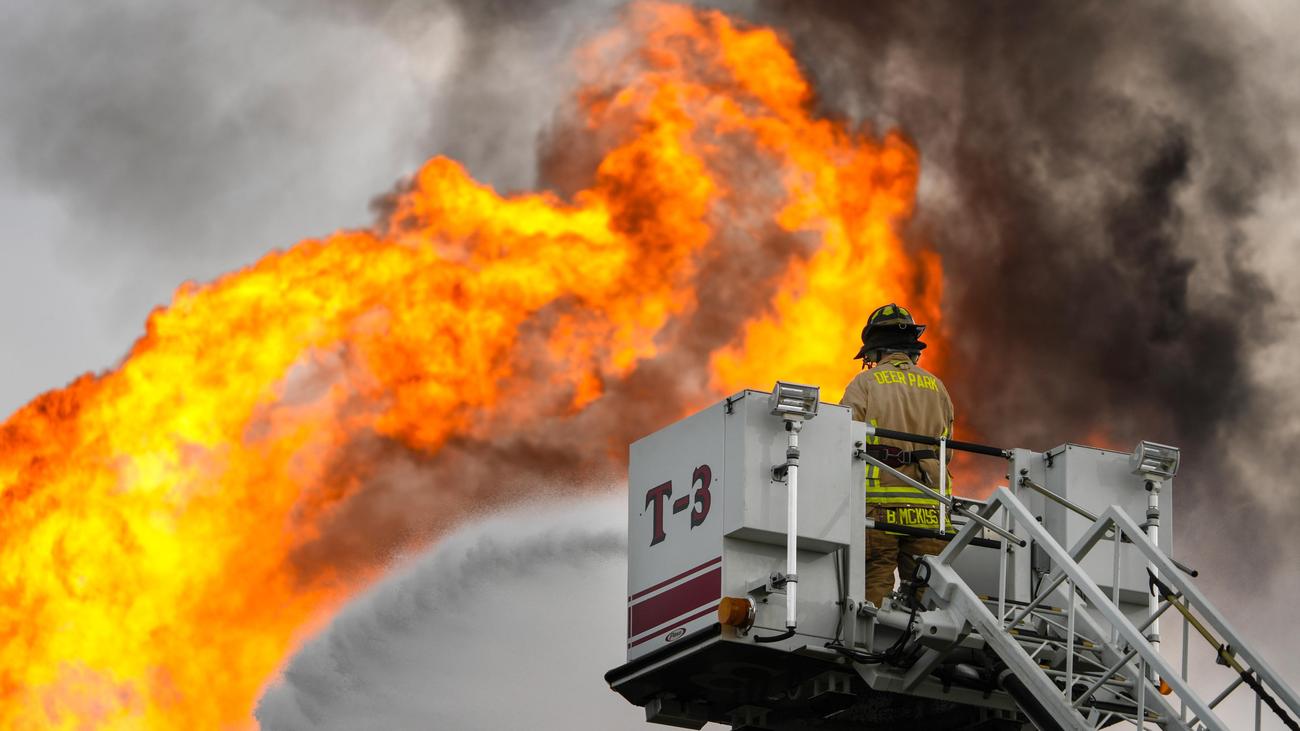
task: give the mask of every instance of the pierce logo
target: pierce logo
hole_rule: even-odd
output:
[[[703,524],[709,513],[711,505],[710,487],[712,479],[712,470],[708,464],[698,466],[692,473],[691,490],[671,503],[671,510],[674,515],[691,508],[690,519],[690,530]],[[653,546],[667,539],[665,524],[665,504],[673,493],[673,482],[669,481],[650,488],[646,493],[645,508],[653,507],[653,529],[650,545]]]
[[[682,638],[686,633],[686,627],[679,627],[668,633],[665,637],[666,642],[670,643]]]

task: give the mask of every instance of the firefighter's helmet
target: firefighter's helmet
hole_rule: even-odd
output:
[[[897,351],[918,353],[927,346],[918,340],[927,326],[916,324],[910,312],[905,308],[893,303],[878,308],[872,312],[861,334],[862,346],[855,358],[875,362],[879,360],[884,352]]]

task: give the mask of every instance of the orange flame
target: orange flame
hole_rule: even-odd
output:
[[[771,29],[742,27],[721,14],[662,4],[637,4],[620,27],[591,43],[579,55],[588,78],[579,96],[590,135],[607,148],[590,184],[567,201],[547,193],[503,197],[443,157],[429,161],[397,198],[385,226],[300,243],[207,285],[183,284],[170,306],[150,314],[146,332],[117,371],[81,378],[26,405],[0,428],[0,728],[209,728],[246,725],[259,690],[300,637],[356,588],[353,577],[295,571],[290,555],[320,534],[323,519],[360,484],[328,472],[329,459],[358,435],[374,433],[430,455],[488,414],[509,419],[510,399],[529,388],[569,394],[565,414],[523,409],[516,420],[560,418],[598,401],[608,386],[677,344],[673,327],[698,311],[700,278],[722,235],[749,242],[768,226],[790,233],[779,293],[701,367],[702,399],[783,377],[823,384],[832,398],[858,367],[850,360],[863,316],[880,301],[903,301],[939,326],[939,262],[933,255],[908,253],[896,231],[912,210],[919,161],[915,150],[896,133],[878,141],[811,114],[812,92],[789,52]],[[539,340],[541,350],[515,347],[524,338]]]

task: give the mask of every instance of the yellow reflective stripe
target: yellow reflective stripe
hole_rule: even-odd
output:
[[[938,499],[923,499],[891,497],[887,498],[873,498],[867,497],[867,505],[873,505],[877,507],[895,507],[905,505],[911,505],[923,507],[932,507],[936,510],[939,505]]]
[[[866,501],[870,504],[882,505],[905,504],[914,505],[937,506],[939,501],[930,497],[920,489],[907,485],[888,485],[882,486],[869,484],[866,491]]]
[[[927,493],[923,490],[910,485],[880,485],[875,488],[871,488],[870,492],[883,493],[906,493],[912,496],[923,496]]]
[[[874,493],[906,493],[912,496],[927,496],[925,491],[910,485],[881,485],[866,491]]]

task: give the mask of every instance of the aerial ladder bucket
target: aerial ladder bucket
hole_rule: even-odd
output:
[[[1045,451],[999,448],[878,429],[851,420],[848,408],[818,402],[816,387],[779,383],[772,393],[746,390],[633,443],[630,449],[627,662],[605,674],[609,685],[659,725],[699,729],[708,721],[739,729],[1063,729],[1074,731],[1112,727],[1227,730],[1222,704],[1237,693],[1254,695],[1254,727],[1299,729],[1300,698],[1191,583],[1195,572],[1172,558],[1173,480],[1179,462],[1177,449],[1144,441],[1131,453],[1067,444]],[[863,448],[872,435],[937,446],[946,464],[951,449],[1005,461],[1007,482],[984,501],[937,493],[877,460]],[[877,608],[864,600],[866,529],[930,535],[948,541],[940,555],[927,557]],[[940,499],[955,529],[942,534],[866,519],[863,487],[868,466]],[[1188,659],[1199,654],[1224,666],[1231,678],[1190,676]],[[1166,657],[1158,628],[1181,630],[1179,666]]]

